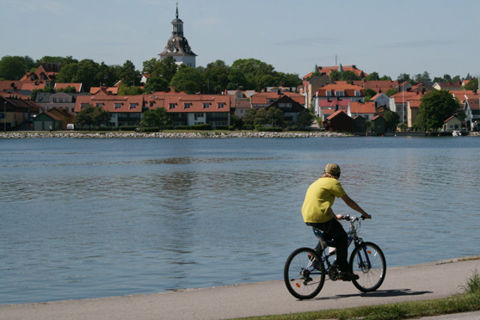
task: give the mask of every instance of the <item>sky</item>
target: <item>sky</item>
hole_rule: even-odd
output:
[[[413,75],[427,71],[432,78],[445,75],[480,76],[480,0],[474,0],[239,0],[178,0],[179,16],[184,22],[184,34],[197,57],[197,66],[204,66],[219,59],[230,65],[237,59],[255,58],[272,65],[277,71],[302,75],[312,72],[315,66],[354,65],[368,73],[374,72],[396,79],[402,73]],[[0,56],[28,56],[35,60],[45,56],[71,56],[77,60],[90,59],[110,65],[121,65],[130,59],[141,72],[144,61],[156,58],[163,51],[172,32],[171,22],[175,17],[176,0],[0,0]]]

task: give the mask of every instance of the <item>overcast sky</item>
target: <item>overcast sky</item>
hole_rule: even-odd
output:
[[[335,65],[336,55],[338,64],[356,65],[367,73],[376,72],[396,79],[400,73],[415,74],[428,71],[431,77],[447,74],[465,76],[469,73],[476,76],[480,75],[480,0],[227,0],[179,0],[179,14],[184,23],[184,33],[192,49],[197,55],[197,66],[204,66],[217,60],[222,60],[229,65],[239,58],[255,58],[271,64],[278,71],[304,75],[313,70],[315,65]],[[110,65],[121,64],[130,59],[141,71],[143,62],[157,56],[164,48],[172,32],[171,22],[175,17],[176,0],[0,0],[0,57],[7,55],[27,55],[36,60],[44,56],[72,56],[79,60],[87,58]]]

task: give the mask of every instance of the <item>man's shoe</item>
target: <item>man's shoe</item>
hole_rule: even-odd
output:
[[[359,279],[359,276],[349,272],[340,272],[339,279],[340,279],[344,281],[350,281]]]

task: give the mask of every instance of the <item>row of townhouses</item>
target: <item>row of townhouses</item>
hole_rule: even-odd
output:
[[[54,66],[42,65],[35,70],[27,73],[18,81],[0,81],[0,112],[3,103],[2,121],[5,129],[22,128],[30,121],[31,127],[37,130],[45,130],[64,129],[68,123],[74,123],[74,115],[89,105],[100,107],[111,114],[110,123],[112,127],[131,126],[137,125],[141,119],[143,112],[150,109],[163,108],[171,115],[175,125],[189,126],[199,124],[210,124],[213,128],[230,125],[232,114],[242,119],[249,110],[276,107],[283,111],[287,122],[295,122],[299,112],[310,107],[325,125],[332,115],[341,111],[351,118],[361,117],[369,121],[382,114],[386,108],[400,115],[400,122],[411,128],[417,116],[422,98],[426,92],[432,90],[447,89],[457,98],[466,114],[465,126],[471,131],[480,121],[480,112],[478,92],[461,89],[461,85],[442,84],[436,83],[432,88],[421,84],[413,86],[406,82],[386,80],[376,81],[330,81],[329,73],[344,69],[363,76],[367,74],[355,66],[336,67],[338,66],[320,67],[315,75],[309,74],[304,77],[303,85],[298,88],[266,88],[263,93],[250,90],[239,90],[225,91],[222,95],[189,94],[177,92],[172,88],[169,92],[159,92],[130,96],[118,96],[119,83],[112,87],[92,87],[89,92],[83,92],[82,83],[55,83],[55,76],[59,70]],[[37,92],[34,100],[30,99],[32,90],[45,88],[49,84],[59,91],[55,93]],[[367,89],[375,91],[376,95],[365,101],[365,93]],[[399,92],[387,97],[386,92],[394,88]],[[67,93],[60,90],[67,88],[71,89]],[[45,114],[37,118],[40,113]]]

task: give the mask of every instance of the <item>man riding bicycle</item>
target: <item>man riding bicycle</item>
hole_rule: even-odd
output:
[[[348,237],[342,226],[336,219],[342,219],[343,215],[335,215],[331,207],[334,204],[335,198],[341,198],[349,207],[358,212],[365,218],[371,218],[371,216],[367,213],[353,200],[348,196],[338,180],[341,172],[339,165],[332,163],[326,165],[323,175],[317,180],[311,184],[307,190],[302,208],[302,215],[304,222],[308,225],[323,231],[324,236],[328,239],[333,239],[333,245],[336,249],[337,262],[337,266],[340,272],[340,278],[345,281],[350,281],[359,277],[352,273],[348,266],[347,260],[348,246]],[[315,249],[319,252],[322,250],[321,240]]]

